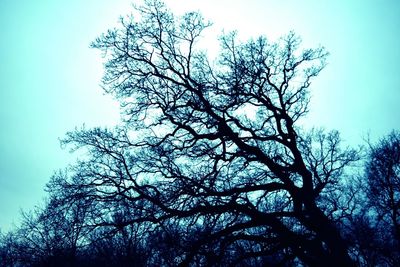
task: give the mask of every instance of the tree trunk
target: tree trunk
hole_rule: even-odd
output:
[[[355,262],[351,259],[348,253],[348,246],[341,236],[337,228],[319,208],[314,204],[308,205],[306,207],[308,218],[303,220],[305,225],[315,232],[318,238],[321,242],[322,249],[326,252],[325,255],[321,255],[321,260],[320,262],[321,266],[344,266],[342,267],[351,266],[356,266]]]

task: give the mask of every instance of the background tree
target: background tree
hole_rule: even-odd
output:
[[[21,227],[16,232],[16,238],[14,244],[17,250],[17,256],[16,261],[23,266],[75,266],[78,255],[78,250],[84,231],[83,226],[85,213],[84,209],[85,205],[75,205],[67,207],[61,206],[53,199],[46,202],[45,207],[37,207],[33,212],[24,213]]]
[[[399,259],[399,241],[396,232],[396,227],[398,227],[398,210],[399,206],[398,197],[399,193],[398,180],[399,151],[400,137],[398,131],[394,131],[374,144],[369,142],[365,150],[362,165],[357,166],[354,173],[347,179],[346,184],[340,186],[341,195],[346,205],[342,205],[338,210],[344,216],[341,225],[341,231],[349,243],[352,256],[357,262],[359,266],[397,266]]]
[[[369,203],[372,214],[372,224],[380,244],[377,250],[394,265],[400,258],[400,167],[400,132],[394,131],[387,136],[383,138],[375,145],[370,144],[368,159],[366,163],[365,170],[367,185],[366,189]]]
[[[15,233],[11,232],[4,234],[0,231],[0,266],[10,267],[17,266],[18,253],[16,245],[16,237]]]
[[[397,241],[400,241],[400,133],[395,131],[381,140],[378,144],[370,147],[369,159],[366,165],[366,174],[369,188],[368,189],[368,195],[372,207],[374,207],[378,217],[377,219],[383,223],[390,225],[391,232]]]

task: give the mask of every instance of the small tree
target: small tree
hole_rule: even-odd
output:
[[[22,219],[20,227],[10,232],[6,235],[0,237],[0,261],[4,267],[25,266],[33,267],[38,266],[78,266],[79,250],[82,246],[87,245],[83,241],[88,229],[85,225],[85,222],[89,206],[84,203],[81,198],[68,201],[65,197],[65,193],[57,190],[58,198],[52,197],[45,201],[44,206],[37,206],[32,212],[22,212]],[[61,204],[61,199],[66,205]]]
[[[9,232],[6,234],[4,234],[0,232],[0,266],[10,267],[17,266],[19,261],[18,260],[19,258],[16,243],[16,236],[14,232]]]
[[[183,253],[173,256],[170,265],[205,264],[219,258],[221,265],[249,262],[280,263],[301,261],[311,266],[353,266],[347,247],[338,230],[333,213],[334,207],[327,202],[347,165],[358,158],[353,150],[340,150],[339,134],[319,131],[307,133],[299,128],[298,121],[308,112],[310,82],[324,68],[327,54],[323,48],[299,50],[300,40],[293,32],[272,44],[263,37],[241,44],[234,33],[221,36],[221,51],[216,61],[210,61],[205,52],[196,48],[204,31],[209,26],[198,13],[188,13],[178,18],[173,16],[160,1],[155,0],[137,8],[140,20],[131,17],[122,20],[122,28],[108,31],[91,45],[102,50],[106,57],[104,84],[105,90],[119,99],[125,114],[125,124],[113,130],[84,129],[69,133],[64,143],[87,148],[90,155],[75,166],[69,178],[62,177],[62,184],[71,191],[71,198],[89,198],[98,212],[91,222],[93,226],[125,227],[129,225],[145,225],[148,231],[159,231],[173,224]],[[131,212],[118,221],[106,211],[119,206],[121,202],[128,203]]]
[[[400,132],[394,131],[386,137],[382,139],[375,145],[370,145],[369,157],[366,163],[365,169],[367,184],[367,193],[370,206],[374,212],[374,218],[373,222],[375,230],[379,235],[382,244],[385,244],[386,251],[381,252],[396,262],[400,257],[398,253],[400,250]]]

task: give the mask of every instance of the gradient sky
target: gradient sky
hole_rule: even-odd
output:
[[[66,132],[84,124],[88,126],[110,126],[119,121],[118,104],[109,96],[105,96],[99,85],[102,74],[102,60],[99,52],[88,48],[90,43],[96,36],[117,24],[119,16],[130,12],[131,0],[0,0],[0,223],[0,229],[9,230],[13,222],[18,223],[20,209],[28,210],[39,204],[45,196],[43,188],[53,172],[73,161],[75,156],[60,148],[58,139],[63,137]],[[330,53],[328,66],[313,83],[311,110],[305,125],[323,126],[329,129],[339,129],[347,144],[356,145],[363,143],[362,139],[369,132],[374,140],[394,129],[400,129],[400,1],[394,0],[279,0],[166,0],[167,4],[178,13],[193,9],[201,11],[205,17],[214,22],[210,35],[220,34],[223,28],[227,31],[237,29],[243,38],[265,35],[272,40],[292,30],[301,36],[305,47],[325,46]]]

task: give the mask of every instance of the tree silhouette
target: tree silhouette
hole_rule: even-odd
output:
[[[204,33],[211,24],[205,21],[199,13],[193,12],[176,18],[159,0],[149,0],[142,6],[136,8],[137,14],[121,20],[121,27],[107,32],[93,42],[92,47],[102,50],[106,59],[103,88],[120,100],[125,123],[113,129],[82,129],[68,133],[62,144],[87,152],[69,171],[54,175],[48,186],[53,204],[68,212],[77,208],[76,221],[73,213],[68,213],[64,221],[77,223],[69,233],[55,231],[81,249],[79,259],[84,255],[112,258],[107,266],[123,266],[129,262],[138,266],[149,265],[180,266],[224,266],[228,265],[249,266],[305,264],[309,266],[355,266],[353,259],[349,256],[348,243],[339,233],[343,216],[338,212],[340,204],[339,194],[345,168],[359,157],[354,150],[340,148],[339,133],[319,130],[306,131],[301,128],[299,121],[308,111],[311,81],[324,68],[327,52],[322,48],[300,50],[300,39],[292,32],[275,42],[269,42],[264,36],[242,43],[234,32],[220,36],[220,54],[212,61],[205,51],[198,48]],[[91,266],[89,262],[80,261],[81,266]]]
[[[366,172],[369,188],[369,198],[373,207],[375,207],[378,214],[379,219],[384,221],[391,226],[395,238],[400,241],[400,132],[392,132],[389,136],[381,140],[376,146],[372,146],[368,161],[366,165]]]
[[[377,236],[379,246],[376,250],[380,252],[386,260],[394,264],[399,261],[400,257],[399,250],[400,252],[400,132],[394,131],[387,136],[383,138],[375,145],[370,144],[369,156],[365,166],[366,180],[367,185],[366,190],[368,197],[368,202],[372,216],[372,222],[373,228]]]
[[[0,266],[75,266],[79,248],[82,243],[80,240],[85,236],[86,232],[83,225],[86,214],[85,205],[78,199],[73,203],[68,203],[68,207],[59,204],[56,199],[52,198],[51,200],[46,201],[44,207],[36,207],[32,212],[24,212],[21,226],[13,233],[8,234],[3,242],[4,248],[10,255],[5,257],[11,262]]]
[[[327,54],[323,48],[299,50],[300,40],[293,32],[272,44],[262,37],[241,43],[234,32],[220,37],[221,51],[216,61],[211,61],[205,52],[196,48],[205,29],[210,25],[197,13],[188,13],[181,17],[174,17],[160,1],[147,1],[145,5],[137,8],[139,20],[132,17],[122,20],[122,28],[108,31],[91,45],[103,51],[107,60],[103,82],[106,91],[119,99],[124,110],[125,124],[113,130],[84,129],[69,133],[64,143],[86,148],[89,154],[85,160],[78,163],[63,184],[71,190],[73,198],[90,198],[99,212],[90,223],[94,226],[113,226],[121,229],[130,225],[143,225],[151,229],[163,229],[174,224],[182,245],[182,254],[172,256],[175,264],[187,265],[194,262],[201,264],[223,258],[238,262],[253,258],[268,257],[278,260],[297,259],[311,266],[349,266],[353,264],[348,254],[347,245],[341,237],[326,201],[347,164],[357,159],[353,150],[340,150],[338,134],[319,131],[306,133],[296,124],[307,113],[311,80],[323,69]],[[116,217],[109,214],[124,201],[130,212]],[[237,246],[243,247],[240,254]]]

